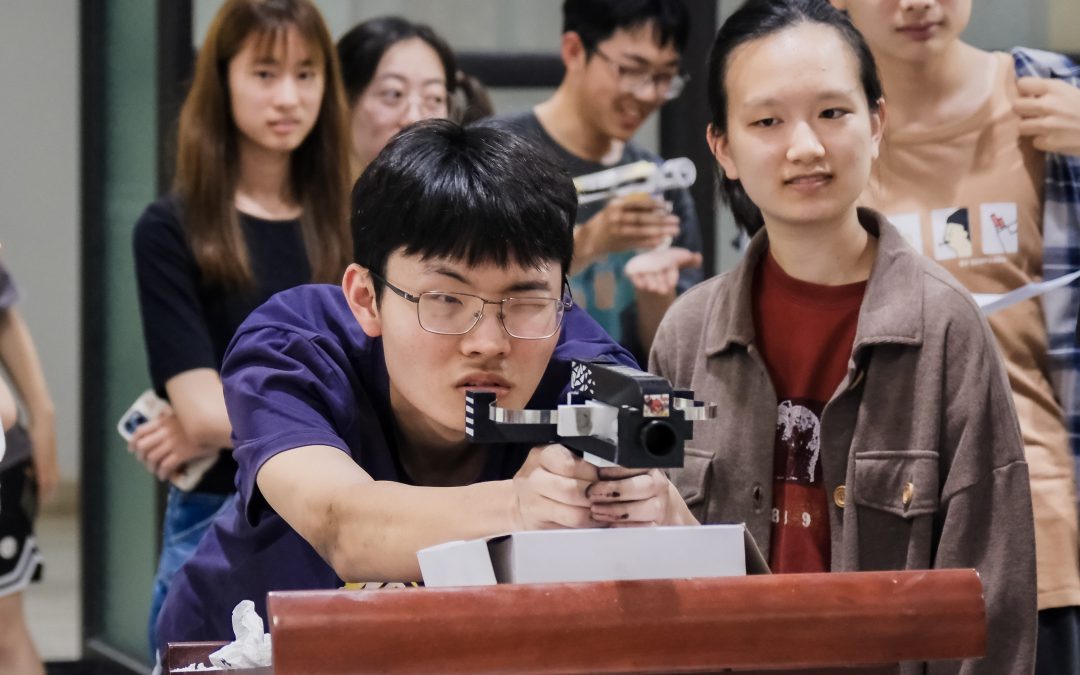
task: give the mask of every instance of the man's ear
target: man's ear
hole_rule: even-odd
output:
[[[728,146],[726,134],[719,132],[715,125],[710,123],[707,128],[706,140],[714,156],[724,172],[724,176],[732,180],[738,180],[738,174],[735,165],[730,156]]]
[[[560,48],[560,55],[567,72],[571,72],[584,67],[587,57],[585,46],[579,34],[574,31],[567,31],[562,34]]]
[[[342,288],[351,311],[365,333],[370,337],[377,337],[381,335],[381,318],[377,304],[377,297],[374,287],[372,277],[367,269],[355,263],[348,265],[342,281]]]
[[[846,0],[829,0],[833,7],[841,11],[847,11],[846,4]]]

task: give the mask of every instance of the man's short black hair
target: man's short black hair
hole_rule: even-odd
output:
[[[563,7],[563,32],[575,32],[580,36],[587,53],[592,54],[599,43],[609,38],[619,29],[633,30],[643,26],[652,26],[657,45],[664,46],[672,44],[680,55],[685,51],[689,32],[689,14],[681,0],[565,0]]]
[[[355,262],[384,277],[387,258],[397,250],[426,259],[441,257],[462,261],[469,265],[489,264],[537,267],[557,261],[566,275],[573,255],[573,229],[577,208],[577,194],[570,176],[554,157],[522,137],[487,120],[466,126],[448,120],[434,119],[412,124],[389,142],[363,173],[353,188],[351,220]]]

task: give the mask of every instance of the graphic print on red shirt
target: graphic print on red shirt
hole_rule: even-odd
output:
[[[822,401],[806,399],[782,400],[778,407],[778,418],[774,449],[774,502],[772,512],[771,552],[773,572],[818,572],[829,570],[830,546],[828,520],[827,497],[824,489],[820,453],[821,410],[825,406]]]
[[[774,478],[770,566],[777,573],[829,571],[831,559],[828,499],[824,485],[821,451],[821,419],[823,410],[846,374],[866,282],[831,287],[801,281],[787,275],[769,254],[764,255],[756,273],[753,299],[756,345],[762,355],[778,398],[777,425],[774,443]]]

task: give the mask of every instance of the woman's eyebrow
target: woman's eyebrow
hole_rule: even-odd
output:
[[[387,72],[380,75],[376,79],[380,81],[391,78],[402,82],[403,83],[407,83],[408,79],[405,75],[394,72]],[[441,77],[435,77],[433,78],[429,78],[421,82],[421,86],[427,86],[435,84],[445,85],[445,78]]]
[[[813,99],[815,101],[840,99],[849,100],[853,95],[856,89],[830,89],[821,91],[814,94]],[[745,108],[762,107],[781,105],[784,101],[778,97],[769,95],[760,97],[750,97],[743,101],[741,107]]]

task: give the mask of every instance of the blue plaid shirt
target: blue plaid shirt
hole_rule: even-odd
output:
[[[1080,268],[1080,157],[1047,153],[1043,200],[1043,278],[1048,281]],[[1075,283],[1044,294],[1042,301],[1048,336],[1048,367],[1052,384],[1063,410],[1074,458],[1080,463],[1080,349],[1077,343],[1077,318],[1080,307],[1080,288]],[[1080,88],[1080,68],[1065,56],[1050,52],[1016,47],[1012,52],[1018,78],[1026,76],[1061,79]]]

